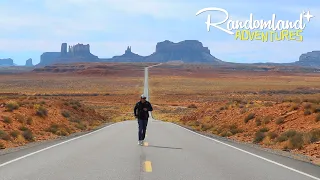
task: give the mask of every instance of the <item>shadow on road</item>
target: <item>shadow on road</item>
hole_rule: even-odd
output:
[[[178,150],[183,148],[170,147],[160,146],[151,145],[147,145],[149,146],[145,146],[148,147],[158,148],[171,149],[177,149]]]

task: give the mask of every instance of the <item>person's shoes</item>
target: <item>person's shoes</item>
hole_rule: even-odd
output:
[[[139,140],[138,143],[138,145],[142,146],[143,144],[143,142]]]

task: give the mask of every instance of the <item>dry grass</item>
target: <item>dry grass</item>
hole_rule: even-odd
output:
[[[319,113],[320,111],[320,105],[316,104],[313,104],[310,109],[312,113]]]
[[[193,102],[204,102],[208,100],[230,100],[238,98],[247,101],[258,99],[268,101],[272,100],[297,98],[289,92],[305,91],[306,94],[300,95],[301,99],[311,99],[315,96],[310,96],[308,93],[310,87],[316,88],[320,88],[320,79],[318,75],[306,75],[285,73],[281,73],[281,75],[271,72],[221,72],[217,71],[205,72],[197,71],[193,73],[185,74],[185,69],[172,69],[173,73],[170,69],[162,69],[159,67],[151,70],[150,80],[151,94],[155,102],[159,101],[166,102],[178,102],[184,99],[193,100]],[[166,74],[173,74],[170,76],[162,77]],[[266,105],[272,105],[269,101]],[[161,97],[168,97],[164,99]]]
[[[2,142],[0,142],[0,149],[5,149],[6,147],[4,143]]]
[[[68,135],[77,132],[94,129],[106,122],[114,122],[134,119],[133,112],[133,108],[143,90],[143,65],[120,65],[112,65],[111,70],[117,74],[110,74],[109,65],[92,68],[90,67],[85,72],[64,74],[46,73],[36,74],[32,73],[0,76],[0,126],[5,127],[4,131],[12,138],[8,141],[0,140],[6,148],[22,145],[31,141],[45,140]],[[12,119],[12,121],[3,120],[2,115]],[[4,126],[5,123],[11,123],[10,126]]]
[[[59,136],[66,136],[72,133],[72,131],[68,126],[61,124],[63,125],[55,124],[51,124],[49,128],[46,131],[50,132]]]
[[[107,64],[106,67],[110,66],[113,70],[117,70],[119,76],[113,74],[91,75],[63,74],[45,73],[40,75],[36,74],[12,75],[6,75],[0,76],[0,99],[7,100],[15,95],[6,95],[9,93],[16,93],[29,95],[33,95],[34,97],[31,96],[27,99],[48,98],[53,97],[58,98],[71,97],[76,101],[83,101],[88,106],[98,111],[103,115],[110,116],[115,121],[129,120],[134,118],[133,115],[133,105],[139,100],[139,96],[143,91],[143,66],[139,64],[133,64],[129,66],[126,64],[113,65]],[[46,110],[39,107],[35,107],[37,114],[42,117],[46,117]],[[65,102],[71,104],[73,109],[83,111],[75,102]],[[45,100],[37,102],[42,107],[46,102]],[[16,104],[28,103],[28,101],[19,101],[19,103],[13,103]],[[131,69],[137,69],[135,73],[131,73]],[[49,110],[50,106],[46,108]],[[16,109],[10,107],[10,109]]]
[[[294,104],[290,107],[290,111],[293,111],[298,110],[299,106],[300,105],[296,103]]]
[[[255,143],[259,143],[263,141],[263,140],[266,136],[264,132],[259,131],[255,133],[255,136],[253,142]]]
[[[251,120],[255,118],[255,114],[253,113],[248,114],[245,118],[244,121],[246,123],[247,123]]]
[[[284,123],[285,122],[285,118],[284,117],[280,117],[275,121],[277,125],[280,125]]]
[[[313,113],[309,110],[308,109],[304,110],[304,115],[306,115],[307,116],[312,114]]]
[[[35,108],[36,112],[36,115],[43,118],[47,116],[48,116],[48,110],[44,107],[41,105],[36,104],[34,108]]]
[[[13,123],[12,122],[12,119],[9,117],[5,116],[4,118],[3,116],[3,122],[9,124]]]
[[[269,124],[273,118],[270,116],[266,116],[265,118],[264,116],[263,123],[265,124]]]
[[[10,131],[10,135],[14,138],[16,138],[20,135],[20,131],[16,130],[15,130],[11,132]]]
[[[301,133],[304,140],[307,133],[309,138],[317,136],[309,134],[314,129],[320,128],[317,112],[319,111],[320,101],[320,78],[319,74],[307,73],[309,74],[285,72],[266,72],[234,71],[224,70],[208,66],[208,67],[193,65],[158,67],[150,69],[150,79],[149,83],[151,92],[151,99],[156,108],[153,114],[158,119],[180,123],[191,127],[199,131],[204,131],[241,141],[248,142],[254,142],[270,148],[281,149],[285,148],[289,149],[293,149],[300,153],[312,156],[314,158],[319,155],[320,149],[315,147],[311,144],[304,141],[301,144]],[[297,135],[287,138],[281,142],[278,140],[284,137],[283,133],[291,129],[295,130]],[[241,130],[237,133],[229,127],[235,124],[237,128]],[[194,104],[198,107],[195,109],[187,108],[190,104]]]
[[[317,121],[315,122],[320,122],[320,113],[318,113],[315,120]]]
[[[143,79],[139,77],[116,77],[108,78],[108,76],[95,76],[91,77],[75,75],[60,75],[50,74],[34,75],[24,75],[0,76],[0,93],[19,93],[31,95],[39,94],[40,95],[54,95],[58,96],[79,95],[77,96],[86,95],[105,95],[112,94],[121,95],[126,94],[131,92],[130,89],[135,93],[135,89],[141,90],[143,87]]]
[[[94,110],[80,102],[75,103],[82,108],[76,110],[72,108],[72,103],[69,105],[64,105],[68,102],[74,102],[69,99],[62,99],[55,97],[46,98],[42,97],[10,97],[18,102],[23,101],[19,109],[15,110],[15,112],[9,112],[0,107],[0,111],[6,115],[2,117],[3,121],[0,121],[0,126],[4,128],[2,140],[4,140],[5,147],[12,147],[21,145],[36,140],[44,140],[54,138],[57,136],[65,136],[75,132],[91,130],[107,122],[111,122],[111,117],[107,116],[103,117]],[[57,124],[59,127],[57,131],[54,131],[54,127],[51,127],[51,124]],[[75,118],[79,120],[79,122],[73,122],[68,120],[71,118]],[[63,117],[67,115],[58,112],[63,112],[67,110],[69,118]],[[5,126],[5,124],[10,123],[10,126]]]
[[[317,157],[320,151],[312,146],[312,142],[318,139],[317,131],[311,130],[320,128],[316,115],[319,111],[320,99],[320,78],[318,74],[308,74],[284,72],[263,72],[229,71],[194,65],[195,66],[180,66],[155,67],[150,70],[150,98],[154,108],[153,116],[157,119],[185,124],[199,131],[204,131],[246,142],[255,142],[268,147],[281,149],[285,146],[292,149],[297,148],[298,152]],[[10,112],[4,112],[9,116],[18,120],[12,123],[16,129],[5,130],[7,133],[16,130],[20,132],[11,136],[22,145],[25,141],[24,132],[32,132],[35,139],[49,139],[58,136],[93,128],[106,121],[120,121],[133,119],[133,106],[139,100],[139,96],[143,90],[143,68],[136,69],[138,73],[132,73],[128,67],[113,67],[112,72],[118,71],[118,76],[100,70],[107,67],[101,66],[93,68],[79,74],[41,74],[41,76],[32,74],[22,75],[0,76],[0,95],[0,102],[16,101],[19,106],[19,109],[13,109],[15,115]],[[35,116],[35,104],[48,110],[47,115],[43,118]],[[282,134],[293,128],[299,134],[288,137]],[[89,116],[99,118],[94,112],[99,113],[105,121],[90,121]],[[286,115],[286,124],[276,125],[277,118],[281,117]],[[251,114],[255,114],[256,121],[243,122]],[[0,140],[6,147],[15,145],[8,141]],[[4,93],[21,93],[29,96],[21,96],[9,95]],[[33,123],[29,124],[26,117],[32,117]],[[312,114],[304,116],[305,110],[309,110]],[[98,68],[101,74],[97,75],[96,68]],[[303,141],[303,146],[301,146],[301,133]],[[285,139],[280,143],[281,138]],[[256,126],[261,126],[265,129]]]
[[[31,130],[27,130],[23,132],[23,137],[28,141],[34,141],[34,136]]]
[[[256,121],[256,126],[261,126],[262,124],[261,118],[256,118],[255,123]]]
[[[19,108],[19,104],[17,102],[13,101],[10,101],[6,103],[6,110],[10,112],[11,112]]]
[[[11,139],[9,134],[6,132],[2,130],[0,130],[0,139],[4,140],[5,141],[9,141]]]

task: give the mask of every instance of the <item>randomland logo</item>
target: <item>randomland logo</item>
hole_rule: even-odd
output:
[[[210,31],[210,27],[214,27],[234,36],[236,40],[258,40],[264,42],[285,41],[283,40],[294,41],[292,40],[302,42],[303,40],[303,31],[306,27],[306,21],[309,23],[312,17],[315,17],[309,13],[311,11],[302,12],[297,20],[293,21],[285,20],[276,20],[276,14],[273,14],[271,20],[255,20],[253,15],[251,12],[249,19],[244,21],[237,20],[233,20],[229,19],[229,14],[227,10],[220,8],[213,7],[202,9],[196,13],[196,17],[197,16],[202,13],[209,11],[217,11],[225,13],[226,16],[224,20],[220,22],[211,22],[211,16],[212,15],[208,14],[206,23],[208,32]],[[223,24],[226,23],[227,27],[226,29],[219,26]]]

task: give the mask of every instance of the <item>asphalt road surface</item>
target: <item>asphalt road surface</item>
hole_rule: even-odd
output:
[[[173,124],[150,119],[145,145],[137,146],[137,121],[120,122],[82,136],[67,140],[39,146],[0,156],[0,180],[7,180],[320,180],[320,167],[311,164],[268,153],[251,147],[209,138],[198,134]],[[144,94],[148,95],[148,82],[146,81]],[[146,68],[146,79],[148,75],[148,68]]]

